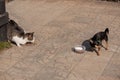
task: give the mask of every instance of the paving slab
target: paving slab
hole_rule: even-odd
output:
[[[119,33],[120,35],[120,5],[119,3],[111,2],[96,0],[33,0],[15,0],[7,4],[7,10],[9,13],[10,18],[15,20],[18,24],[28,32],[35,32],[35,35],[36,39],[35,44],[29,45],[25,45],[20,48],[15,45],[11,48],[0,53],[0,80],[109,80],[119,80],[120,78],[120,74],[119,70],[120,70],[119,60],[120,44],[119,42],[120,38]],[[96,33],[100,31],[104,31],[107,26],[110,30],[109,39],[110,37],[109,44],[109,49],[107,50],[102,49],[100,52],[101,52],[100,56],[97,56],[95,52],[90,52],[86,51],[85,53],[81,54],[74,53],[71,49],[75,46],[77,45],[81,45],[84,41],[89,39]]]
[[[120,63],[119,62],[120,60],[119,55],[120,57],[119,51],[120,53],[120,48],[118,48],[116,54],[115,52],[113,56],[112,57],[112,58],[106,67],[101,76],[98,80],[109,80],[107,79],[112,80],[119,80],[120,78],[120,70],[119,72],[120,68]]]

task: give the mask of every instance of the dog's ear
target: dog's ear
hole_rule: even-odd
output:
[[[92,43],[94,42],[90,39],[88,40]]]

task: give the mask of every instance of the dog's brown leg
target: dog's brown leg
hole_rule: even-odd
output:
[[[99,57],[99,53],[98,50],[94,48],[94,50],[97,54]]]
[[[106,48],[104,49],[108,50],[108,41],[106,41]]]
[[[100,56],[99,50],[97,53],[98,56]]]
[[[101,46],[98,46],[98,56],[100,56],[100,54]]]
[[[108,41],[105,41],[105,46],[101,45],[105,50],[108,50]]]
[[[94,46],[96,47],[95,52],[96,52],[98,56],[100,56],[100,52],[101,46]]]

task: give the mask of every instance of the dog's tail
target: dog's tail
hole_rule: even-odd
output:
[[[107,27],[105,30],[106,35],[107,34],[109,34],[109,29]]]

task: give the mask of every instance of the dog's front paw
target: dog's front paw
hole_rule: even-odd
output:
[[[100,56],[100,53],[97,53],[97,56]]]
[[[105,50],[108,50],[108,48],[105,48]]]

